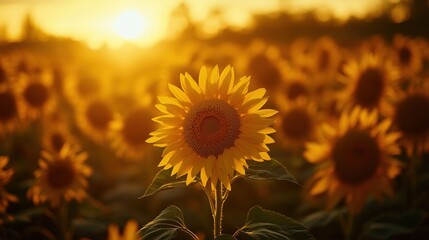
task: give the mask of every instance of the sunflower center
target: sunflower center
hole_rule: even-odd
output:
[[[360,130],[351,130],[342,137],[338,139],[333,149],[332,155],[335,166],[335,172],[339,179],[351,185],[359,184],[371,177],[375,172],[380,163],[381,154],[376,140],[370,136],[368,132]]]
[[[124,120],[124,124],[122,130],[122,134],[126,142],[135,145],[139,145],[144,143],[148,136],[150,131],[151,121],[150,117],[148,114],[147,110],[143,109],[137,109],[128,115]]]
[[[59,152],[65,143],[65,140],[61,133],[57,132],[56,132],[52,134],[50,140],[51,140],[51,144],[55,151]]]
[[[302,84],[298,82],[294,82],[290,84],[286,90],[286,95],[290,100],[294,100],[299,97],[308,95],[307,88]]]
[[[402,132],[407,135],[414,136],[419,136],[427,134],[429,130],[429,98],[422,94],[414,94],[406,97],[398,104],[396,108],[395,121],[397,125]]]
[[[209,99],[211,100],[206,100],[196,105],[192,108],[190,110],[184,121],[184,132],[185,140],[194,151],[200,156],[205,158],[211,155],[217,156],[223,153],[225,149],[227,149],[233,146],[236,139],[238,139],[240,131],[240,117],[237,112],[233,107],[222,100],[216,99]]]
[[[113,118],[113,113],[109,106],[105,102],[97,101],[92,103],[88,106],[88,107],[86,111],[86,116],[91,126],[99,130],[103,130],[107,129],[109,123]]]
[[[47,180],[50,186],[56,189],[62,189],[66,188],[72,184],[75,179],[76,173],[74,167],[71,162],[63,160],[59,161],[55,161],[49,165],[47,173]]]
[[[282,119],[282,126],[281,124],[284,134],[288,137],[294,139],[302,139],[307,137],[310,133],[312,129],[312,122],[310,117],[308,113],[303,109],[300,109],[296,108],[298,109],[293,109],[286,113],[284,115]]]
[[[319,55],[318,58],[318,65],[319,71],[324,71],[328,69],[330,63],[330,59],[331,57],[329,51],[325,50],[322,50]]]
[[[412,54],[410,49],[407,47],[402,47],[399,51],[399,58],[401,65],[409,65],[411,61]]]
[[[27,87],[24,92],[24,97],[28,104],[36,108],[41,108],[45,104],[48,99],[49,94],[48,91],[47,87],[43,84],[35,82],[36,83],[30,83]]]
[[[365,108],[374,108],[379,102],[383,92],[385,86],[383,74],[380,70],[373,68],[368,68],[361,74],[357,82],[354,94],[355,100],[357,104]]]
[[[0,93],[0,121],[7,121],[13,118],[17,113],[17,106],[15,98],[13,94],[9,92],[2,92],[4,93]]]

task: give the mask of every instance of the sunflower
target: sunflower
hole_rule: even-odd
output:
[[[327,79],[332,78],[333,74],[337,73],[338,67],[341,59],[340,51],[337,45],[333,39],[327,36],[320,38],[314,43],[314,47],[311,52],[309,60],[313,61],[312,62],[311,71],[318,76]]]
[[[305,73],[309,73],[310,72],[312,67],[311,66],[311,47],[312,45],[308,38],[298,38],[290,44],[289,49],[288,49],[290,61],[294,68],[299,70]]]
[[[6,170],[4,169],[7,164],[8,164],[9,158],[5,156],[0,156],[0,213],[4,213],[9,204],[9,202],[17,202],[18,198],[15,196],[7,192],[4,188],[5,185],[9,183],[11,179],[14,174],[14,170],[10,169]]]
[[[12,88],[4,86],[0,86],[0,136],[14,131],[17,127],[20,121],[22,114],[22,109],[23,105],[21,99],[17,97],[16,91]]]
[[[346,85],[344,89],[339,94],[338,99],[339,109],[344,109],[347,111],[356,106],[366,109],[369,111],[376,109],[381,113],[387,115],[392,111],[391,101],[396,97],[396,93],[398,77],[398,72],[396,72],[389,62],[371,54],[366,54],[360,58],[360,62],[354,61],[348,62],[344,69],[345,74],[345,78],[339,78],[340,82]]]
[[[75,145],[76,141],[72,136],[70,132],[67,124],[62,116],[58,114],[52,114],[51,116],[47,117],[43,123],[42,144],[43,148],[50,151],[59,152],[66,143]]]
[[[255,41],[251,43],[246,52],[242,57],[237,60],[239,65],[243,65],[242,69],[245,71],[250,73],[256,84],[256,85],[261,87],[266,88],[269,93],[275,90],[282,80],[282,76],[281,69],[285,62],[281,57],[279,50],[276,46],[269,45],[263,41],[259,41],[255,40]]]
[[[132,159],[138,159],[142,157],[146,151],[149,145],[146,143],[146,139],[149,137],[149,133],[154,130],[152,118],[152,111],[148,107],[144,106],[138,106],[133,109],[126,114],[123,118],[118,118],[112,125],[113,132],[111,137],[112,141],[112,145],[120,157],[128,157]]]
[[[319,115],[316,111],[316,106],[310,102],[305,98],[301,97],[301,98],[294,100],[296,101],[283,102],[283,104],[278,104],[280,112],[276,119],[275,124],[277,132],[276,133],[281,143],[288,149],[297,149],[304,146],[304,143],[310,140],[313,140],[317,127]]]
[[[161,124],[161,128],[153,132],[147,142],[159,147],[165,147],[162,160],[159,165],[167,169],[172,168],[172,174],[179,176],[187,175],[186,184],[191,183],[199,172],[200,174],[201,182],[204,187],[210,178],[212,187],[216,186],[219,180],[227,189],[231,190],[231,179],[235,173],[244,174],[247,166],[246,160],[252,160],[259,161],[270,160],[267,144],[275,142],[267,135],[276,131],[269,126],[274,122],[270,117],[278,112],[271,109],[260,109],[267,101],[267,97],[264,97],[266,90],[261,88],[248,93],[250,77],[242,77],[238,82],[234,82],[234,70],[229,65],[219,75],[219,69],[216,65],[209,76],[204,66],[200,69],[198,85],[188,73],[179,77],[183,91],[174,85],[168,85],[174,97],[159,97],[161,104],[155,105],[164,115],[156,117],[152,120]]]
[[[375,55],[384,56],[389,52],[387,46],[384,39],[381,35],[376,35],[372,36],[368,39],[362,42],[358,51],[362,53],[368,53],[368,52]]]
[[[414,147],[417,147],[417,153],[429,152],[429,84],[418,88],[414,86],[408,89],[407,93],[402,93],[401,96],[395,105],[394,112],[392,116],[394,124],[403,136],[403,142],[408,154],[411,155]]]
[[[320,163],[320,168],[309,182],[309,192],[310,196],[318,195],[326,192],[328,196],[328,208],[333,208],[341,199],[345,198],[345,201],[351,213],[356,214],[360,212],[367,198],[372,196],[381,201],[385,195],[393,195],[393,190],[389,181],[400,173],[401,167],[400,163],[391,156],[400,153],[400,149],[396,142],[400,135],[398,132],[387,132],[391,124],[390,120],[386,119],[377,125],[377,115],[376,111],[369,112],[356,107],[349,113],[343,113],[340,118],[339,122],[336,126],[324,125],[322,129],[321,141],[315,142],[310,142],[306,144],[306,150],[303,156],[311,163]]]
[[[47,77],[32,77],[28,75],[23,74],[20,78],[16,86],[19,96],[24,104],[24,118],[27,120],[33,120],[45,115],[53,110],[55,106],[55,101],[51,85],[51,78]]]
[[[74,199],[81,202],[86,196],[86,189],[88,184],[86,178],[91,175],[92,169],[83,162],[87,159],[87,154],[84,152],[79,152],[78,149],[66,143],[59,153],[43,151],[41,159],[39,161],[39,168],[34,172],[35,180],[35,184],[27,191],[27,196],[32,199],[35,204],[39,204],[44,202],[49,201],[52,207],[58,207],[61,201],[70,201]]]
[[[102,98],[93,98],[86,102],[82,102],[77,105],[76,113],[77,123],[78,125],[85,134],[95,141],[99,142],[105,139],[111,129],[111,125],[116,118],[116,114],[109,101]]]
[[[282,105],[284,101],[293,101],[301,97],[309,97],[312,93],[312,89],[308,81],[308,76],[300,71],[297,71],[290,68],[286,68],[281,72],[285,72],[279,87],[277,89],[275,94],[276,102]]]
[[[79,104],[84,101],[100,96],[104,96],[105,93],[109,91],[109,87],[108,80],[103,74],[97,75],[95,73],[79,72],[71,72],[67,75],[67,79],[64,79],[64,91],[67,98],[70,103],[75,104]]]
[[[399,68],[401,73],[403,77],[411,77],[420,72],[422,68],[422,61],[421,50],[417,44],[413,39],[405,37],[397,34],[394,38],[393,43],[394,50],[393,51],[393,57],[395,65]]]
[[[138,240],[139,238],[137,233],[138,231],[138,223],[134,220],[128,220],[126,224],[123,231],[123,235],[122,236],[120,235],[118,226],[115,224],[110,224],[108,227],[108,236],[107,240]]]

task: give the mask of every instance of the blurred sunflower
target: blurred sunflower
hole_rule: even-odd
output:
[[[388,52],[389,54],[389,51],[387,45],[384,40],[384,38],[380,35],[375,35],[371,37],[370,38],[363,41],[362,42],[358,51],[358,52],[363,53],[368,53],[376,55],[385,57]]]
[[[374,196],[377,200],[381,201],[385,194],[392,196],[393,192],[390,180],[399,174],[401,170],[400,163],[391,156],[400,153],[400,149],[396,142],[400,135],[398,132],[387,132],[391,124],[390,120],[386,119],[377,125],[377,115],[376,111],[368,112],[359,108],[355,108],[348,114],[343,112],[337,126],[324,125],[322,129],[322,139],[318,142],[311,142],[306,144],[305,158],[311,163],[320,163],[320,168],[317,173],[313,176],[309,183],[309,195],[312,196],[327,193],[328,197],[328,208],[333,208],[341,199],[345,198],[345,201],[351,213],[356,214],[360,212],[369,196]]]
[[[17,202],[18,198],[15,196],[7,192],[4,188],[5,185],[9,183],[11,179],[14,174],[14,170],[12,169],[4,170],[5,166],[8,164],[9,158],[5,156],[0,156],[0,213],[2,213],[6,212],[6,210],[9,204],[9,202]]]
[[[121,157],[128,157],[132,159],[138,159],[142,157],[148,148],[150,146],[146,143],[146,139],[149,137],[149,133],[154,130],[153,123],[151,119],[153,115],[151,109],[148,107],[142,106],[138,106],[133,109],[126,114],[123,118],[119,118],[112,123],[112,127],[113,131],[111,139],[113,148],[116,149],[117,154]]]
[[[119,232],[119,228],[118,225],[114,224],[110,224],[108,227],[108,235],[107,240],[136,240],[140,239],[137,234],[138,230],[138,223],[134,220],[128,220],[126,224],[123,231],[123,235],[121,236]]]
[[[282,80],[280,84],[275,93],[275,99],[278,104],[284,104],[284,101],[293,101],[299,98],[304,97],[311,97],[312,89],[308,81],[308,76],[300,71],[294,70],[290,68],[286,68],[281,72],[284,72]]]
[[[72,136],[69,130],[69,128],[64,118],[57,114],[52,114],[51,116],[47,117],[43,123],[42,144],[43,148],[49,151],[59,152],[66,143],[74,145],[76,144],[76,140]]]
[[[305,73],[310,73],[311,69],[312,61],[310,60],[311,58],[311,47],[312,45],[309,39],[305,38],[298,38],[297,40],[293,41],[290,45],[288,50],[289,54],[289,59],[294,68]]]
[[[286,102],[282,104],[278,104],[280,114],[277,116],[275,124],[276,128],[276,134],[283,145],[286,149],[298,149],[304,146],[304,143],[313,139],[320,115],[316,111],[316,106],[310,102],[305,98],[300,98],[294,101]]]
[[[78,104],[83,101],[102,95],[108,90],[108,83],[107,79],[102,79],[101,80],[102,76],[95,77],[94,74],[83,72],[77,73],[69,73],[68,77],[64,83],[64,91],[66,96],[70,103],[74,104]]]
[[[268,153],[269,149],[266,144],[275,142],[268,134],[275,132],[274,128],[268,127],[274,122],[270,117],[278,112],[270,109],[260,109],[267,101],[267,97],[264,97],[266,90],[261,88],[248,93],[250,77],[242,77],[238,82],[234,82],[234,70],[228,65],[219,75],[219,67],[215,67],[209,76],[204,65],[200,71],[198,85],[187,72],[179,77],[183,91],[170,83],[169,88],[175,97],[158,97],[161,103],[155,106],[164,114],[152,120],[161,124],[161,128],[153,132],[147,142],[159,147],[165,147],[162,160],[159,165],[167,169],[172,168],[172,174],[179,176],[187,175],[186,184],[191,183],[199,172],[202,185],[206,186],[208,179],[212,180],[210,186],[215,187],[219,180],[227,189],[231,190],[231,179],[235,173],[244,174],[247,166],[246,160],[252,160],[259,161],[270,160]]]
[[[402,77],[411,77],[420,72],[422,68],[422,60],[421,51],[418,44],[412,39],[399,35],[394,36],[393,45],[394,48],[393,53],[393,57],[395,65],[399,67]]]
[[[242,71],[249,72],[256,86],[266,88],[269,93],[275,90],[282,80],[282,75],[280,70],[285,61],[282,59],[278,48],[263,41],[256,41],[256,40],[250,44],[247,51],[237,60],[238,64],[243,65]]]
[[[53,94],[50,78],[46,78],[32,77],[28,75],[22,75],[22,76],[16,86],[19,96],[24,104],[23,112],[25,120],[33,120],[45,115],[53,110],[55,106],[55,100]]]
[[[14,89],[4,86],[0,86],[0,136],[6,133],[13,132],[17,127],[20,121],[22,114],[23,104],[20,98],[18,98]]]
[[[405,149],[406,149],[409,156],[413,153],[413,148],[416,147],[417,153],[429,152],[429,84],[420,88],[414,87],[409,88],[407,92],[402,94],[395,106],[393,116],[393,121],[398,130],[402,133],[404,142]]]
[[[344,67],[345,77],[338,79],[346,86],[343,90],[339,92],[338,99],[339,109],[344,109],[347,111],[356,106],[369,110],[377,109],[381,113],[387,115],[392,112],[392,107],[391,102],[396,96],[396,90],[398,78],[398,73],[389,62],[371,54],[367,54],[362,56],[359,62],[355,61],[351,61]]]
[[[116,114],[109,101],[101,98],[94,98],[89,100],[86,102],[82,102],[77,106],[76,113],[77,123],[81,130],[88,136],[95,141],[98,142],[102,141],[108,135],[111,128],[112,122],[116,119]]]
[[[27,191],[27,196],[32,199],[35,204],[39,204],[44,202],[49,201],[52,207],[58,207],[61,201],[70,201],[74,199],[81,202],[86,196],[86,189],[88,185],[86,178],[91,175],[92,169],[83,162],[87,159],[87,155],[84,151],[79,153],[78,149],[67,144],[62,147],[59,153],[43,151],[41,159],[39,161],[39,168],[34,172],[35,180],[35,184]]]
[[[311,69],[315,76],[323,79],[324,80],[330,80],[337,71],[341,58],[340,51],[337,45],[333,39],[327,36],[320,38],[314,43],[314,47],[311,52],[309,60],[312,61]]]

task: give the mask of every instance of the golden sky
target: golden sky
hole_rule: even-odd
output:
[[[126,41],[131,41],[144,46],[150,45],[168,35],[169,13],[179,5],[181,1],[175,0],[74,0],[0,0],[0,25],[6,25],[10,36],[15,38],[19,36],[22,18],[27,12],[31,12],[36,22],[49,33],[64,36],[71,36],[76,39],[85,41],[91,46],[96,47],[106,42],[111,46],[117,46]],[[228,23],[238,27],[245,27],[249,22],[253,13],[265,13],[282,8],[291,12],[315,8],[325,11],[330,11],[339,18],[345,18],[351,15],[363,16],[368,12],[378,8],[384,0],[364,0],[354,1],[332,0],[183,0],[189,6],[192,18],[196,21],[204,20],[212,9],[217,7],[221,9]],[[123,26],[127,26],[125,31]]]

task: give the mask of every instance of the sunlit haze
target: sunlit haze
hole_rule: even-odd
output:
[[[0,2],[0,26],[5,25],[9,37],[16,39],[20,34],[23,16],[28,13],[32,15],[36,23],[49,33],[61,36],[71,37],[78,40],[82,40],[92,47],[97,47],[106,42],[109,46],[118,46],[127,41],[143,46],[147,46],[171,35],[169,30],[170,14],[182,2],[171,0],[148,1],[126,0],[120,1],[116,0],[92,1],[77,0],[73,1],[57,0],[8,0]],[[247,27],[250,23],[251,15],[255,13],[264,13],[283,10],[294,13],[303,10],[316,9],[320,12],[340,19],[344,19],[350,16],[362,16],[379,8],[382,0],[341,1],[333,0],[291,0],[287,1],[269,0],[262,1],[258,0],[239,1],[217,0],[208,0],[204,1],[194,0],[182,1],[189,6],[192,21],[206,22],[209,30],[214,31],[218,30],[208,19],[214,9],[220,9],[225,22],[231,26],[237,28]]]

